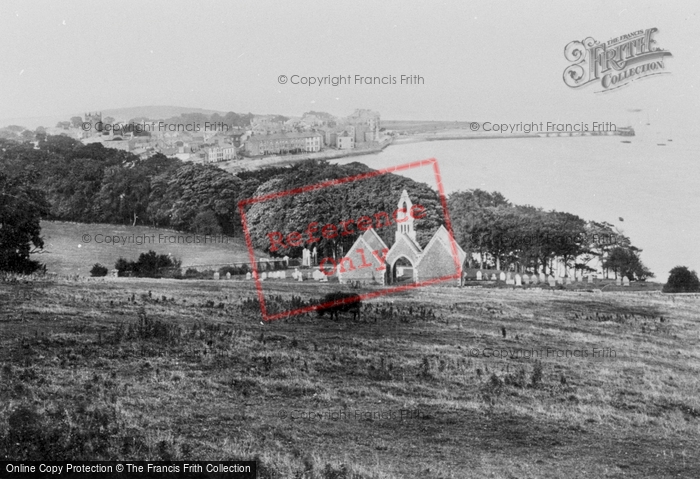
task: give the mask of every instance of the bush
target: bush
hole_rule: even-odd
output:
[[[181,277],[179,272],[181,265],[181,261],[164,254],[159,255],[154,251],[151,250],[147,253],[142,253],[139,257],[137,261],[129,261],[123,258],[119,258],[115,264],[115,267],[118,271],[119,276],[129,276],[159,278],[164,277]]]
[[[539,387],[542,382],[543,378],[543,367],[541,361],[537,360],[533,365],[533,369],[531,375],[531,387],[535,388]]]
[[[700,292],[700,281],[695,271],[690,271],[686,266],[677,266],[670,271],[670,275],[668,281],[664,286],[662,291],[668,293]]]
[[[197,269],[193,268],[188,268],[185,273],[184,278],[189,279],[200,279],[202,276],[200,272]]]
[[[94,277],[102,277],[107,276],[108,272],[108,268],[104,266],[99,263],[95,263],[97,264],[94,264],[90,271],[91,276]]]
[[[248,265],[244,264],[240,266],[225,266],[219,269],[218,271],[221,277],[225,277],[228,272],[233,276],[238,275],[244,275],[251,271]]]

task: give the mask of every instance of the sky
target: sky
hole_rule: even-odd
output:
[[[339,2],[279,2],[261,0],[229,2],[141,2],[137,5],[87,2],[1,2],[0,39],[3,61],[0,85],[0,118],[64,115],[85,111],[148,105],[173,105],[229,111],[297,115],[312,109],[344,116],[359,107],[377,109],[385,119],[536,121],[623,121],[628,108],[643,109],[667,121],[700,126],[698,87],[700,76],[700,2],[685,0],[671,3],[629,1],[545,2],[457,1],[453,2],[369,1]],[[567,65],[563,49],[570,41],[591,37],[601,41],[652,26],[658,28],[657,44],[674,54],[667,64],[670,74],[613,93],[593,94],[593,88],[572,89],[563,84],[562,74]],[[332,86],[280,85],[277,77],[344,75],[379,76],[422,75],[423,85],[354,85]]]
[[[700,21],[698,0],[668,1],[480,1],[304,1],[286,2],[257,0],[229,2],[141,2],[137,3],[75,2],[0,2],[0,120],[33,117],[68,117],[85,112],[136,106],[167,105],[237,112],[297,116],[312,109],[344,117],[360,107],[379,111],[383,120],[453,120],[504,123],[535,122],[574,123],[609,122],[643,128],[650,121],[659,137],[675,137],[674,149],[652,153],[618,180],[645,189],[661,189],[646,206],[634,206],[641,218],[649,207],[667,222],[657,225],[670,249],[687,256],[688,246],[700,236],[700,194],[695,186],[700,179]],[[565,45],[591,37],[601,42],[646,28],[657,28],[655,45],[672,53],[664,61],[668,74],[648,78],[612,92],[596,93],[596,86],[574,89],[565,85],[562,75],[569,63],[564,56]],[[294,74],[301,77],[421,75],[423,84],[312,86],[291,83]],[[665,256],[660,244],[655,254],[665,269],[679,256]],[[582,182],[577,193],[586,198],[598,186]],[[639,241],[659,240],[661,233],[651,229]],[[592,147],[590,154],[605,158],[610,152]],[[629,194],[623,201],[639,205]],[[664,177],[655,185],[655,175]],[[281,74],[289,80],[280,84]]]

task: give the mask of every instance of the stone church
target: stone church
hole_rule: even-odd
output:
[[[451,244],[453,240],[445,226],[440,226],[424,249],[417,242],[414,227],[414,218],[410,215],[406,215],[406,221],[397,224],[393,246],[389,248],[374,229],[370,228],[359,237],[339,264],[337,272],[341,284],[356,281],[364,283],[376,283],[381,285],[423,282],[433,279],[457,275],[454,279],[446,280],[447,283],[459,285],[466,254],[455,241],[459,265],[456,265]],[[410,212],[413,205],[406,190],[404,190],[398,202],[398,208],[406,212]]]

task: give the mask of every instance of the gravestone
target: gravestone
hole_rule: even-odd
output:
[[[267,279],[268,275],[267,272],[263,272],[261,276],[262,281],[263,280]]]
[[[217,272],[215,272],[214,275],[214,280],[219,280],[220,278],[220,274]]]
[[[229,280],[231,279],[231,274],[232,273],[228,272],[226,274],[226,279]]]
[[[282,279],[286,279],[286,271],[281,271],[279,276],[281,280]]]
[[[586,278],[586,282],[590,284],[593,283],[593,277],[592,275],[588,275]]]
[[[522,277],[518,274],[516,274],[515,277],[515,285],[518,286],[522,286]]]
[[[492,273],[491,278],[492,281],[496,281],[497,279],[495,273]]]
[[[620,277],[618,276],[616,279],[616,284],[617,286],[621,286],[622,282]]]
[[[252,279],[252,274],[249,272],[247,272],[246,275],[246,279],[248,280]]]
[[[571,285],[572,283],[572,278],[571,276],[567,276],[565,279],[565,283],[568,285]]]
[[[316,268],[313,272],[313,279],[317,281],[319,281],[323,279],[326,275],[321,271],[317,269]]]
[[[555,287],[556,285],[556,281],[554,277],[553,276],[549,276],[548,281],[550,287]]]
[[[506,284],[509,285],[515,285],[515,281],[512,279],[508,278],[507,280],[506,278]]]
[[[547,281],[547,277],[543,271],[539,276],[539,282],[541,282],[543,283]]]
[[[302,252],[302,267],[310,267],[310,260],[311,254],[308,248],[304,248]]]
[[[481,281],[483,277],[483,275],[481,271],[477,271],[476,276],[476,280]]]
[[[630,286],[630,282],[628,277],[624,277],[623,280],[623,286],[627,286],[628,287]]]
[[[285,255],[283,258],[283,262],[284,261],[286,266],[288,267],[289,265],[289,257]]]
[[[533,274],[531,278],[531,284],[535,285],[539,283],[539,277],[535,274]]]
[[[504,272],[501,272],[499,276],[500,281],[504,281],[506,280],[506,276]]]
[[[526,274],[525,273],[522,277],[522,283],[525,285],[529,285],[530,281],[530,277]]]
[[[298,282],[302,282],[303,280],[303,276],[300,272],[297,276],[297,278]]]

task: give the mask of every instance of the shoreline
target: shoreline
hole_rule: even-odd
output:
[[[314,159],[321,160],[334,160],[357,156],[363,156],[379,153],[391,145],[397,145],[435,141],[482,140],[505,139],[569,138],[584,137],[635,136],[620,131],[602,132],[561,132],[518,134],[480,134],[469,131],[449,132],[449,129],[430,134],[420,133],[396,137],[389,137],[385,139],[377,146],[365,149],[343,150],[325,150],[321,152],[297,155],[275,156],[238,160],[232,165],[219,164],[220,168],[233,173],[240,171],[250,171],[271,166],[291,165],[295,163]],[[245,166],[239,163],[246,161]]]

